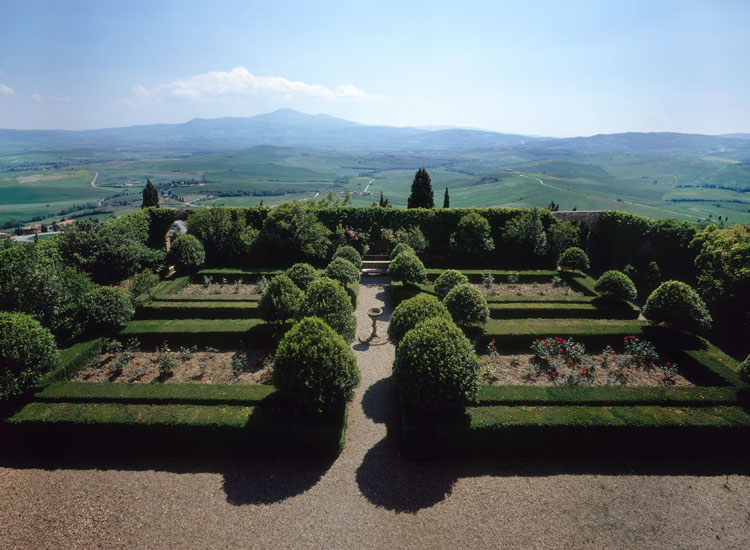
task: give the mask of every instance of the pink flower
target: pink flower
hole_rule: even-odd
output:
[[[616,355],[614,354],[616,353],[613,349],[611,353],[612,355]]]
[[[581,377],[581,374],[579,373],[577,373],[577,377]]]

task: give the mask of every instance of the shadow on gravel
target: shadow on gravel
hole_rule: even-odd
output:
[[[259,504],[274,504],[303,493],[314,487],[332,465],[332,460],[311,460],[299,458],[245,458],[200,456],[196,457],[164,455],[155,457],[139,455],[115,456],[110,454],[90,455],[67,454],[39,456],[26,453],[1,453],[0,458],[0,467],[20,469],[69,470],[157,471],[179,474],[221,474],[223,478],[223,488],[228,503],[234,505]]]
[[[740,458],[707,457],[695,458],[663,457],[641,458],[634,457],[612,458],[581,456],[549,457],[514,457],[491,459],[460,458],[433,460],[415,460],[401,454],[399,417],[396,398],[389,378],[373,384],[364,394],[362,404],[365,415],[377,423],[386,423],[388,435],[368,451],[356,473],[356,480],[363,496],[374,505],[401,513],[414,513],[443,501],[452,491],[454,484],[462,478],[486,476],[497,477],[543,477],[565,475],[640,476],[703,476],[750,475],[750,463]]]

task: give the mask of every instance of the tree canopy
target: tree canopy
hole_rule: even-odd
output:
[[[153,207],[159,207],[159,195],[157,190],[150,180],[147,180],[147,183],[143,191],[143,197],[142,208]]]
[[[411,188],[411,193],[408,199],[408,208],[434,208],[434,199],[430,176],[424,168],[420,168],[416,173]]]

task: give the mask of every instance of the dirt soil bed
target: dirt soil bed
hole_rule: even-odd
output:
[[[577,362],[553,361],[549,362],[539,359],[533,354],[522,354],[518,355],[483,355],[479,357],[484,366],[480,372],[482,383],[492,385],[525,385],[544,386],[567,385],[616,386],[696,386],[679,372],[668,377],[658,365],[642,361],[627,355],[622,355],[612,358],[602,355],[584,355]]]
[[[171,351],[177,363],[170,373],[162,373],[160,369],[160,357],[164,354],[138,351],[130,353],[125,352],[101,354],[76,377],[74,381],[85,382],[144,383],[190,383],[213,384],[271,384],[272,358],[268,350],[245,349],[230,351],[195,351],[190,354]]]
[[[255,284],[242,284],[238,286],[234,284],[220,284],[217,283],[207,286],[200,284],[190,284],[180,291],[179,294],[193,295],[220,294],[225,295],[229,294],[246,295],[258,295],[259,293]]]
[[[551,283],[543,283],[493,284],[490,288],[483,284],[472,284],[476,288],[485,296],[582,296],[582,293],[575,291],[567,286],[559,285],[555,285]]]

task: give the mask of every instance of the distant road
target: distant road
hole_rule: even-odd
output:
[[[31,234],[27,235],[16,236],[12,237],[17,241],[20,242],[33,242],[35,235]],[[39,233],[40,236],[45,235],[53,235],[61,233],[60,231],[50,231],[43,233]]]
[[[97,188],[96,182],[98,178],[99,173],[97,172],[95,172],[92,181],[90,182],[90,186],[93,188]]]
[[[370,179],[370,180],[367,185],[363,192],[363,193],[367,192],[370,185],[375,181],[374,179]]]

